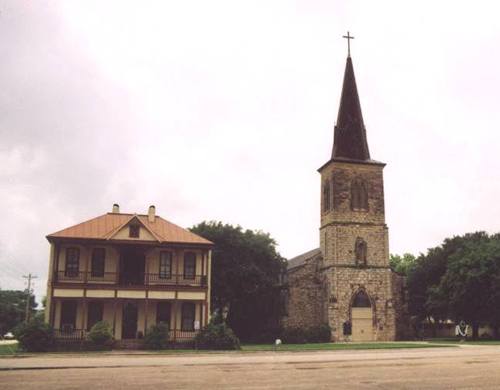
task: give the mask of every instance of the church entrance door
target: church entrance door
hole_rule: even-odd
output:
[[[374,341],[373,326],[373,311],[370,299],[364,290],[359,290],[353,300],[351,309],[352,329],[352,341]]]
[[[359,308],[352,307],[352,341],[373,341],[373,317],[371,308]]]

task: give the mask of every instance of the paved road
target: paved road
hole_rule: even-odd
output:
[[[59,355],[46,355],[42,357],[0,358],[0,389],[113,389],[134,388],[139,390],[158,389],[351,389],[500,389],[500,346],[463,346],[456,348],[354,351],[237,353],[182,355],[126,354]]]

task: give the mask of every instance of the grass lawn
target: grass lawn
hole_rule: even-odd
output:
[[[287,351],[291,352],[310,351],[359,350],[387,349],[420,348],[453,347],[458,343],[447,340],[432,340],[432,343],[418,342],[420,343],[400,342],[381,342],[359,343],[322,343],[300,344],[281,344],[275,351]],[[184,349],[166,349],[168,350],[150,351],[128,351],[132,354],[182,354],[186,353],[190,354],[205,353],[225,353],[229,351],[215,351]],[[270,344],[243,344],[240,351],[231,351],[232,353],[271,351],[275,350],[274,345]],[[18,353],[17,344],[0,345],[0,357],[6,357]],[[52,354],[89,354],[102,353],[104,354],[110,351],[69,351],[67,352],[49,352]],[[500,344],[500,340],[492,343]],[[129,353],[126,351],[121,351],[125,354]],[[487,342],[480,342],[482,344]]]
[[[389,342],[371,342],[369,343],[325,343],[303,344],[282,344],[276,349],[279,351],[303,351],[312,350],[310,351],[319,350],[357,350],[380,349],[390,349],[413,348],[429,348],[447,346],[454,346],[452,345],[444,345],[421,343]],[[242,347],[242,351],[266,351],[275,350],[274,345],[266,344],[244,344]]]
[[[500,340],[480,340],[482,339],[474,340],[468,339],[464,342],[463,342],[456,338],[433,338],[435,339],[431,339],[425,340],[431,343],[435,343],[456,344],[479,345],[500,345]]]
[[[8,355],[12,355],[16,353],[18,349],[18,347],[17,343],[15,344],[0,344],[0,356]]]

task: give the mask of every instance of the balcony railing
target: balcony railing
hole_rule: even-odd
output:
[[[122,286],[186,286],[207,287],[207,277],[204,275],[194,275],[190,277],[180,274],[171,274],[149,273],[130,276],[113,272],[107,272],[99,274],[81,271],[77,272],[60,271],[56,273],[55,281],[59,282],[76,283],[83,283],[112,284]]]

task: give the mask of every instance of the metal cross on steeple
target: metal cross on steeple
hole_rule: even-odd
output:
[[[353,39],[354,39],[354,37],[350,35],[349,31],[348,30],[347,35],[345,35],[342,37],[347,39],[348,47],[348,57],[350,57],[350,40]]]

